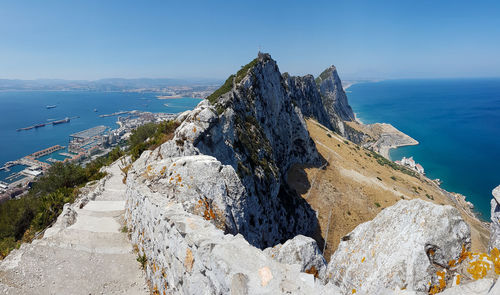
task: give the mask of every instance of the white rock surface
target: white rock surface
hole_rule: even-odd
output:
[[[493,198],[491,201],[491,220],[490,231],[489,252],[494,248],[500,249],[500,184],[492,192]]]
[[[490,291],[492,288],[494,282],[493,279],[481,279],[483,280],[474,281],[467,284],[459,285],[445,290],[438,294],[443,295],[492,295],[496,295],[500,294],[500,293],[491,293],[495,290]],[[499,283],[495,285],[500,285]]]
[[[287,241],[283,245],[279,244],[271,248],[267,248],[263,251],[269,256],[279,262],[291,265],[296,264],[300,266],[300,271],[312,273],[319,277],[323,277],[327,265],[325,260],[314,239],[300,235],[299,235]]]
[[[125,186],[122,182],[122,177],[117,162],[107,169],[109,176],[94,187],[84,189],[85,195],[73,205],[66,204],[62,213],[53,227],[47,229],[42,239],[35,240],[30,244],[23,244],[20,249],[14,251],[4,260],[0,262],[0,294],[115,294],[148,294],[144,273],[140,268],[131,244],[125,233],[120,232],[125,206]],[[80,209],[79,204],[86,204]]]
[[[362,224],[357,227],[340,242],[338,249],[332,256],[328,268],[327,279],[340,286],[343,292],[348,292],[355,289],[364,294],[379,294],[385,288],[393,290],[404,289],[422,292],[428,292],[430,286],[438,284],[437,271],[448,267],[450,260],[458,261],[463,247],[467,250],[470,246],[470,227],[465,223],[456,209],[450,206],[441,206],[417,199],[409,201],[403,200],[394,205],[383,210],[374,220]]]
[[[146,191],[137,182],[133,190],[130,186],[127,192],[129,199],[127,213],[127,222],[133,227],[132,240],[147,258],[146,272],[154,290],[162,294],[216,294],[340,294],[339,289],[331,284],[325,286],[311,274],[300,272],[300,264],[289,265],[280,263],[267,256],[263,251],[250,245],[242,235],[226,234],[202,217],[186,212],[181,204],[170,201],[159,194],[144,195]]]

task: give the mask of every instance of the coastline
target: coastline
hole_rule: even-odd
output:
[[[390,150],[406,146],[418,145],[419,142],[390,124],[386,123],[382,123],[366,124],[358,117],[358,113],[354,113],[355,118],[354,119],[355,124],[349,124],[350,127],[362,132],[372,137],[376,142],[368,143],[366,147],[369,147],[376,151],[390,161],[394,162],[395,160],[390,157]],[[443,188],[437,183],[423,174],[418,174],[428,181],[432,183],[444,193],[464,214],[478,225],[486,229],[488,228],[488,222],[472,203],[468,201],[466,196],[458,193],[448,191]],[[382,132],[374,130],[374,128],[379,126],[383,128],[383,129],[392,128],[392,132]],[[347,84],[343,87],[344,91],[356,83],[355,82]],[[358,125],[359,127],[354,127],[354,125]]]
[[[183,98],[183,96],[181,95],[159,95],[157,96],[156,97],[156,98],[161,100],[168,99],[174,99]]]

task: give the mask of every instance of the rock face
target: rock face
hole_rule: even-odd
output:
[[[323,101],[324,106],[327,111],[328,115],[332,118],[336,116],[342,120],[347,121],[353,121],[355,118],[353,111],[349,104],[348,105],[347,97],[343,89],[342,84],[335,67],[331,66],[321,73],[316,80],[316,84],[318,85]]]
[[[147,261],[145,270],[154,294],[330,294],[341,294],[338,288],[332,285],[323,285],[310,274],[302,272],[299,264],[289,265],[277,262],[266,255],[260,250],[252,246],[240,235],[226,234],[202,217],[186,212],[181,204],[177,204],[157,194],[145,198],[142,189],[129,193],[129,209],[127,215],[128,223],[133,225],[132,242],[137,244],[141,255],[145,255]],[[145,189],[143,185],[138,185]]]
[[[308,75],[301,77],[292,77],[285,73],[283,76],[287,90],[294,103],[299,106],[304,116],[313,117],[322,124],[344,136],[346,135],[343,121],[353,121],[355,117],[351,107],[348,103],[346,94],[343,89],[342,84],[335,67],[331,66],[321,73],[315,81],[312,75]]]
[[[491,215],[490,236],[489,249],[490,253],[494,247],[500,250],[500,184],[492,191],[493,197],[491,201]]]
[[[418,199],[410,201],[400,200],[396,205],[386,208],[373,220],[360,225],[348,235],[343,238],[336,252],[332,255],[328,268],[327,280],[331,281],[337,285],[345,292],[355,289],[364,294],[384,294],[384,290],[406,289],[421,292],[427,292],[431,287],[440,283],[439,271],[449,268],[450,261],[458,262],[463,249],[470,249],[470,229],[461,217],[457,209],[450,206],[440,206]]]
[[[178,119],[181,124],[175,132],[174,138],[160,147],[151,154],[145,153],[134,167],[136,172],[133,178],[153,169],[159,179],[152,179],[155,189],[162,192],[166,198],[171,198],[184,203],[186,210],[193,213],[200,203],[214,205],[221,215],[219,227],[231,234],[241,233],[252,245],[262,248],[274,245],[300,234],[311,235],[317,227],[317,220],[314,212],[307,203],[288,187],[285,181],[286,173],[293,163],[319,165],[323,163],[308,132],[300,109],[292,104],[275,61],[265,54],[261,55],[229,81],[232,86],[212,104],[207,101],[200,103],[194,110],[180,115]],[[177,174],[182,180],[183,187],[173,185]],[[176,159],[196,155],[206,155],[214,158],[199,157]],[[183,165],[170,166],[179,159]],[[165,174],[160,176],[161,168]]]

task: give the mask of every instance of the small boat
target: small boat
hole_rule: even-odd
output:
[[[96,109],[92,110],[95,112],[98,112],[98,110]]]
[[[49,109],[55,108],[58,106],[56,105],[47,105],[46,108]]]

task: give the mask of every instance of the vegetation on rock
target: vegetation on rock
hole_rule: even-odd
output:
[[[150,123],[140,126],[132,132],[132,134],[129,139],[129,149],[133,162],[142,154],[142,152],[148,149],[154,149],[163,143],[173,138],[173,134],[175,130],[180,124],[175,121],[172,120],[159,123]]]

